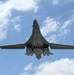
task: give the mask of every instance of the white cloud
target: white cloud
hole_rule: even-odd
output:
[[[66,2],[73,2],[74,0],[66,0]]]
[[[22,75],[29,75],[26,73],[22,73]]]
[[[15,30],[20,31],[21,25],[19,24],[15,24],[14,27]]]
[[[13,30],[15,30],[20,31],[21,27],[22,26],[18,23],[21,21],[21,17],[19,16],[17,16],[12,19],[10,20],[12,21],[10,21],[13,26],[13,28],[12,26]]]
[[[23,73],[21,75],[25,75],[25,73],[28,75],[30,74],[30,75],[74,75],[74,59],[68,59],[68,58],[65,58],[65,59],[60,59],[60,60],[57,60],[53,62],[44,62],[44,63],[42,63],[36,67],[36,68],[35,70],[34,73],[31,73],[26,71],[26,72]],[[33,68],[35,68],[33,67]],[[34,70],[34,69],[33,70]]]
[[[73,26],[74,22],[74,17],[71,17],[71,18],[67,20],[62,23],[61,22],[56,20],[56,19],[48,17],[47,17],[45,21],[44,22],[45,26],[44,24],[42,28],[41,27],[41,31],[43,35],[44,36],[45,36],[49,42],[57,42],[61,40],[63,38],[64,39],[71,30],[70,29],[72,24]],[[50,36],[49,37],[49,35],[50,35]]]
[[[36,12],[38,9],[38,3],[37,2],[39,1],[35,0],[18,0],[20,1],[16,0],[10,0],[9,2],[11,5],[13,10],[14,9],[19,11],[23,11],[34,10]]]
[[[6,38],[7,30],[8,26],[9,18],[11,15],[11,11],[9,11],[11,7],[10,6],[7,2],[5,4],[1,3],[0,4],[0,40],[2,40]]]
[[[13,10],[20,11],[24,11],[22,12],[28,11],[32,11],[36,12],[38,10],[39,6],[38,5],[38,1],[36,0],[8,0],[5,2],[0,1],[0,40],[2,40],[6,38],[8,26],[9,26],[9,22],[11,22],[11,19],[10,19],[12,16],[12,12]],[[20,30],[20,24],[15,24],[14,27],[15,29]]]
[[[59,4],[59,0],[53,0],[53,4],[57,4],[55,5]]]
[[[33,63],[31,63],[27,65],[24,69],[25,71],[33,69],[32,68]]]
[[[64,4],[69,3],[74,1],[74,0],[51,0],[51,1],[53,5]]]
[[[73,25],[74,19],[74,17],[64,22],[60,29],[60,36],[63,36],[69,32],[70,32],[70,26]]]
[[[41,29],[42,34],[45,36],[51,32],[55,32],[57,30],[59,26],[59,22],[55,22],[57,21],[53,18],[47,17],[47,18],[44,22],[43,21],[44,25]]]
[[[49,37],[47,37],[47,40],[50,42],[55,42],[53,43],[60,41],[57,35],[55,34],[54,34]],[[57,38],[58,38],[58,39],[57,40]]]
[[[6,39],[7,29],[7,27],[1,26],[0,27],[0,40]]]

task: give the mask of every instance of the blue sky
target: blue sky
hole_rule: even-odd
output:
[[[74,0],[0,0],[0,45],[11,44],[23,42],[26,42],[29,38],[32,32],[33,19],[34,20],[35,18],[38,22],[39,23],[41,32],[44,37],[50,42],[63,44],[74,45]],[[74,51],[69,49],[69,50],[49,50],[55,55],[47,56],[43,56],[42,54],[42,58],[39,60],[36,59],[35,55],[31,56],[27,56],[23,54],[25,54],[25,49],[23,50],[7,50],[9,49],[4,50],[0,49],[0,75],[35,75],[70,75],[74,75]]]

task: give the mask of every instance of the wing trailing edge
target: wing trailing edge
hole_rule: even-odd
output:
[[[74,46],[69,45],[57,44],[53,43],[49,43],[50,48],[53,49],[74,49]]]
[[[20,43],[22,44],[18,44],[8,45],[0,46],[1,49],[24,49],[25,47],[25,43]]]

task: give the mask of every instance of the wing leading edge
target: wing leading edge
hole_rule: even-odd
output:
[[[53,43],[49,43],[50,48],[53,49],[74,49],[74,46],[69,45],[57,44]]]
[[[24,49],[25,47],[25,43],[20,43],[22,44],[18,44],[8,45],[0,46],[1,49]]]

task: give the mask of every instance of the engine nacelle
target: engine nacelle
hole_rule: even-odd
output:
[[[50,52],[49,53],[49,48],[45,48],[44,47],[43,52],[44,57],[45,55],[49,56]]]
[[[32,49],[30,55],[33,56],[33,52]]]
[[[29,57],[29,55],[33,55],[32,49],[30,48],[26,48],[26,53]]]

